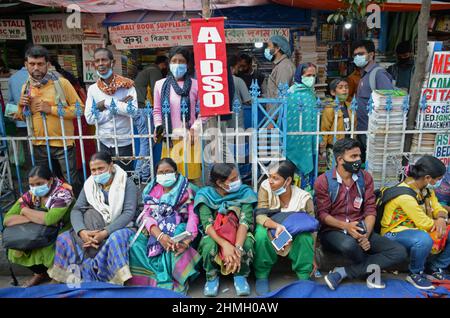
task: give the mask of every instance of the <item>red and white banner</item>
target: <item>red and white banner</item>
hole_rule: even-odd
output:
[[[206,117],[230,114],[229,96],[228,89],[228,80],[226,46],[224,27],[224,17],[204,19],[191,19],[191,25],[193,41],[196,70],[199,89],[200,113],[201,117]]]

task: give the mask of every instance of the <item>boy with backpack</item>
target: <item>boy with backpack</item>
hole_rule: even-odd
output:
[[[325,281],[330,289],[335,290],[344,278],[352,279],[368,277],[366,281],[369,288],[385,288],[385,284],[379,278],[371,279],[370,273],[374,270],[369,267],[374,264],[379,266],[381,270],[400,263],[405,260],[407,256],[406,251],[400,244],[383,237],[373,231],[377,214],[376,209],[373,179],[369,173],[361,170],[361,147],[358,141],[350,138],[345,138],[336,142],[333,148],[336,164],[336,168],[319,176],[314,185],[316,195],[317,215],[322,227],[319,232],[319,239],[322,245],[326,249],[339,254],[352,260],[353,264],[346,267],[337,267],[325,277]]]

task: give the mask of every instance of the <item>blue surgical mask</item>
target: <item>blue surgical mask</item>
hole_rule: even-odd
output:
[[[366,66],[368,64],[368,60],[366,59],[365,55],[356,55],[354,58],[354,63],[357,67],[362,68]]]
[[[315,76],[311,76],[307,77],[306,76],[302,76],[302,82],[306,87],[311,88],[314,86],[316,79],[316,77]]]
[[[111,173],[108,171],[101,174],[97,175],[94,176],[94,181],[99,184],[104,185],[109,181],[111,177]]]
[[[287,189],[286,190],[285,183],[283,186],[278,189],[273,191],[273,193],[277,196],[281,196],[282,194],[286,193]]]
[[[235,181],[230,183],[229,186],[228,190],[227,188],[226,190],[228,193],[232,193],[237,192],[240,188],[242,184],[241,180],[239,179]]]
[[[264,52],[264,55],[265,57],[268,61],[272,61],[274,56],[271,52],[271,50],[272,49],[266,48]]]
[[[440,180],[435,183],[434,185],[430,184],[427,185],[427,187],[431,190],[435,190],[441,186],[442,180],[441,178]]]
[[[166,174],[158,174],[156,177],[156,182],[162,186],[167,188],[173,186],[177,180],[176,174],[174,173],[170,173]]]
[[[44,184],[39,186],[33,187],[30,186],[30,190],[34,196],[40,197],[44,197],[50,190],[50,188],[48,184]]]
[[[171,72],[176,79],[181,79],[187,72],[187,64],[175,64],[171,63],[169,67]]]
[[[99,77],[103,79],[108,79],[113,74],[113,70],[110,68],[106,74],[100,74],[97,70],[96,72]]]

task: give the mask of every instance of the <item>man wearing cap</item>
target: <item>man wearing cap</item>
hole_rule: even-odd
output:
[[[290,60],[291,54],[291,50],[289,42],[284,37],[279,35],[276,35],[271,37],[265,50],[264,55],[266,59],[274,63],[274,67],[270,75],[267,80],[265,94],[266,98],[275,98],[279,97],[279,83],[287,84],[289,87],[292,85],[295,71],[295,64]]]

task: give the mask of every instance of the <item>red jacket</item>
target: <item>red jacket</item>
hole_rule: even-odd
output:
[[[347,221],[352,222],[361,220],[370,215],[376,216],[376,207],[375,200],[373,179],[371,175],[365,171],[362,171],[364,175],[365,187],[365,192],[363,202],[360,208],[355,207],[355,201],[359,196],[356,182],[353,183],[348,190],[348,199],[346,187],[342,182],[339,186],[339,192],[335,202],[332,204],[328,189],[328,182],[325,173],[318,177],[314,185],[317,205],[317,217],[321,223],[321,231],[331,230],[334,229],[325,224],[325,218],[329,215],[340,221]],[[337,178],[336,169],[333,169],[333,178]]]

